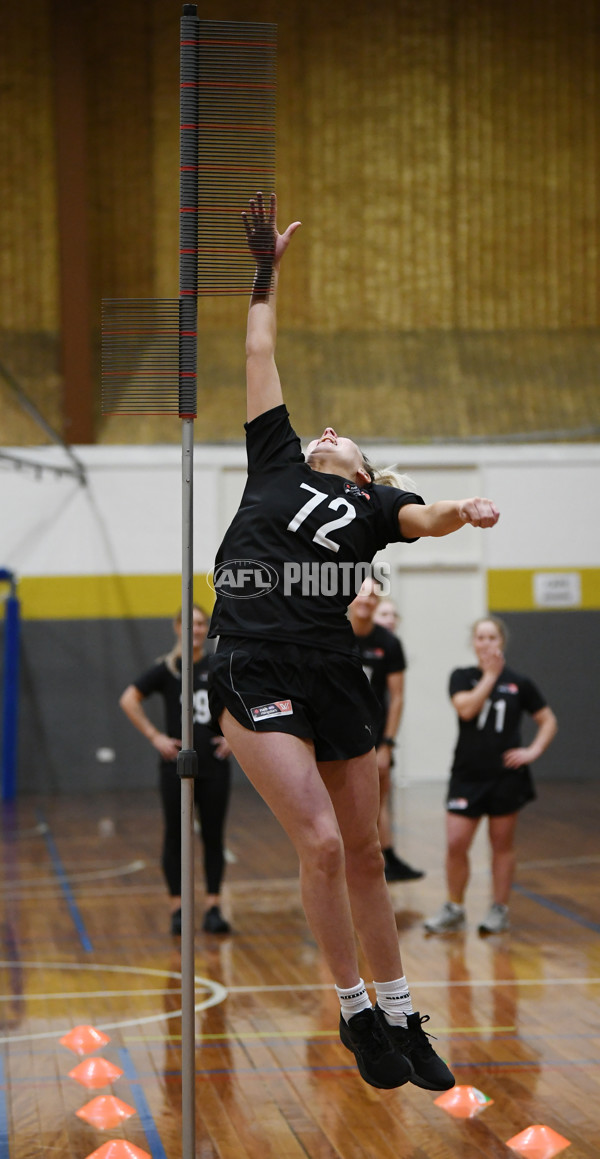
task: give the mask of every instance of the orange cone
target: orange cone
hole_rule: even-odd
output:
[[[135,1109],[124,1102],[113,1096],[98,1096],[75,1112],[77,1116],[99,1129],[109,1129],[117,1126],[132,1115],[136,1113]]]
[[[107,1044],[110,1040],[109,1036],[89,1025],[79,1025],[72,1030],[60,1039],[60,1043],[77,1054],[82,1055],[91,1053],[99,1047]]]
[[[473,1086],[456,1086],[434,1100],[435,1104],[439,1106],[453,1117],[465,1119],[474,1117],[495,1102]]]
[[[85,1158],[88,1159],[151,1159],[151,1157],[147,1152],[124,1140],[114,1140],[106,1143]]]
[[[535,1125],[527,1128],[507,1141],[505,1145],[527,1159],[551,1159],[571,1144],[571,1142],[546,1125]]]
[[[83,1061],[70,1071],[68,1075],[90,1089],[96,1089],[107,1085],[123,1074],[122,1070],[103,1058],[99,1057]]]

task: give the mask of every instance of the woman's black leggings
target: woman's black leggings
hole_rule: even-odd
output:
[[[208,894],[219,894],[224,868],[224,828],[231,787],[231,771],[228,759],[219,760],[215,758],[208,767],[204,763],[195,782],[194,793],[197,814],[199,818],[203,847],[206,890]],[[160,790],[164,820],[164,836],[162,856],[162,867],[170,895],[181,896],[181,783],[175,762],[160,762]]]

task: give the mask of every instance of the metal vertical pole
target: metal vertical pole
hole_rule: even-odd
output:
[[[180,225],[179,394],[179,412],[182,423],[182,746],[177,765],[181,781],[181,871],[182,931],[181,954],[182,1000],[182,1159],[195,1159],[195,993],[194,930],[194,786],[198,760],[193,745],[193,449],[196,408],[198,259],[198,119],[199,24],[196,5],[185,4],[181,21],[180,74]]]
[[[181,778],[181,870],[182,933],[181,948],[182,999],[182,1159],[193,1159],[195,1152],[195,1027],[194,884],[194,788],[197,758],[193,746],[193,664],[192,641],[193,587],[193,453],[194,419],[184,419],[182,423],[182,709],[182,750],[178,758],[178,771]]]

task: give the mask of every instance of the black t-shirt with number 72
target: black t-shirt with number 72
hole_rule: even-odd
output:
[[[314,471],[305,461],[298,438],[290,424],[286,407],[282,403],[246,424],[248,477],[238,512],[228,528],[216,558],[213,580],[217,598],[210,629],[210,636],[257,637],[279,643],[289,641],[347,654],[354,651],[354,634],[345,614],[376,553],[391,542],[405,541],[398,524],[398,512],[405,504],[423,504],[421,496],[391,487],[373,484],[363,486],[334,474]]]

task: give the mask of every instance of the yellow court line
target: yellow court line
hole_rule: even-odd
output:
[[[198,1031],[198,1040],[210,1042],[229,1041],[236,1041],[243,1042],[251,1040],[290,1039],[312,1040],[316,1038],[338,1038],[337,1030],[309,1030],[303,1031],[293,1031],[235,1032],[215,1034],[205,1034]],[[441,1034],[475,1034],[504,1033],[516,1031],[516,1026],[462,1027],[436,1027],[436,1035]],[[127,1043],[136,1042],[146,1042],[181,1041],[181,1035],[154,1036],[150,1038],[146,1036],[129,1036],[125,1039]]]

